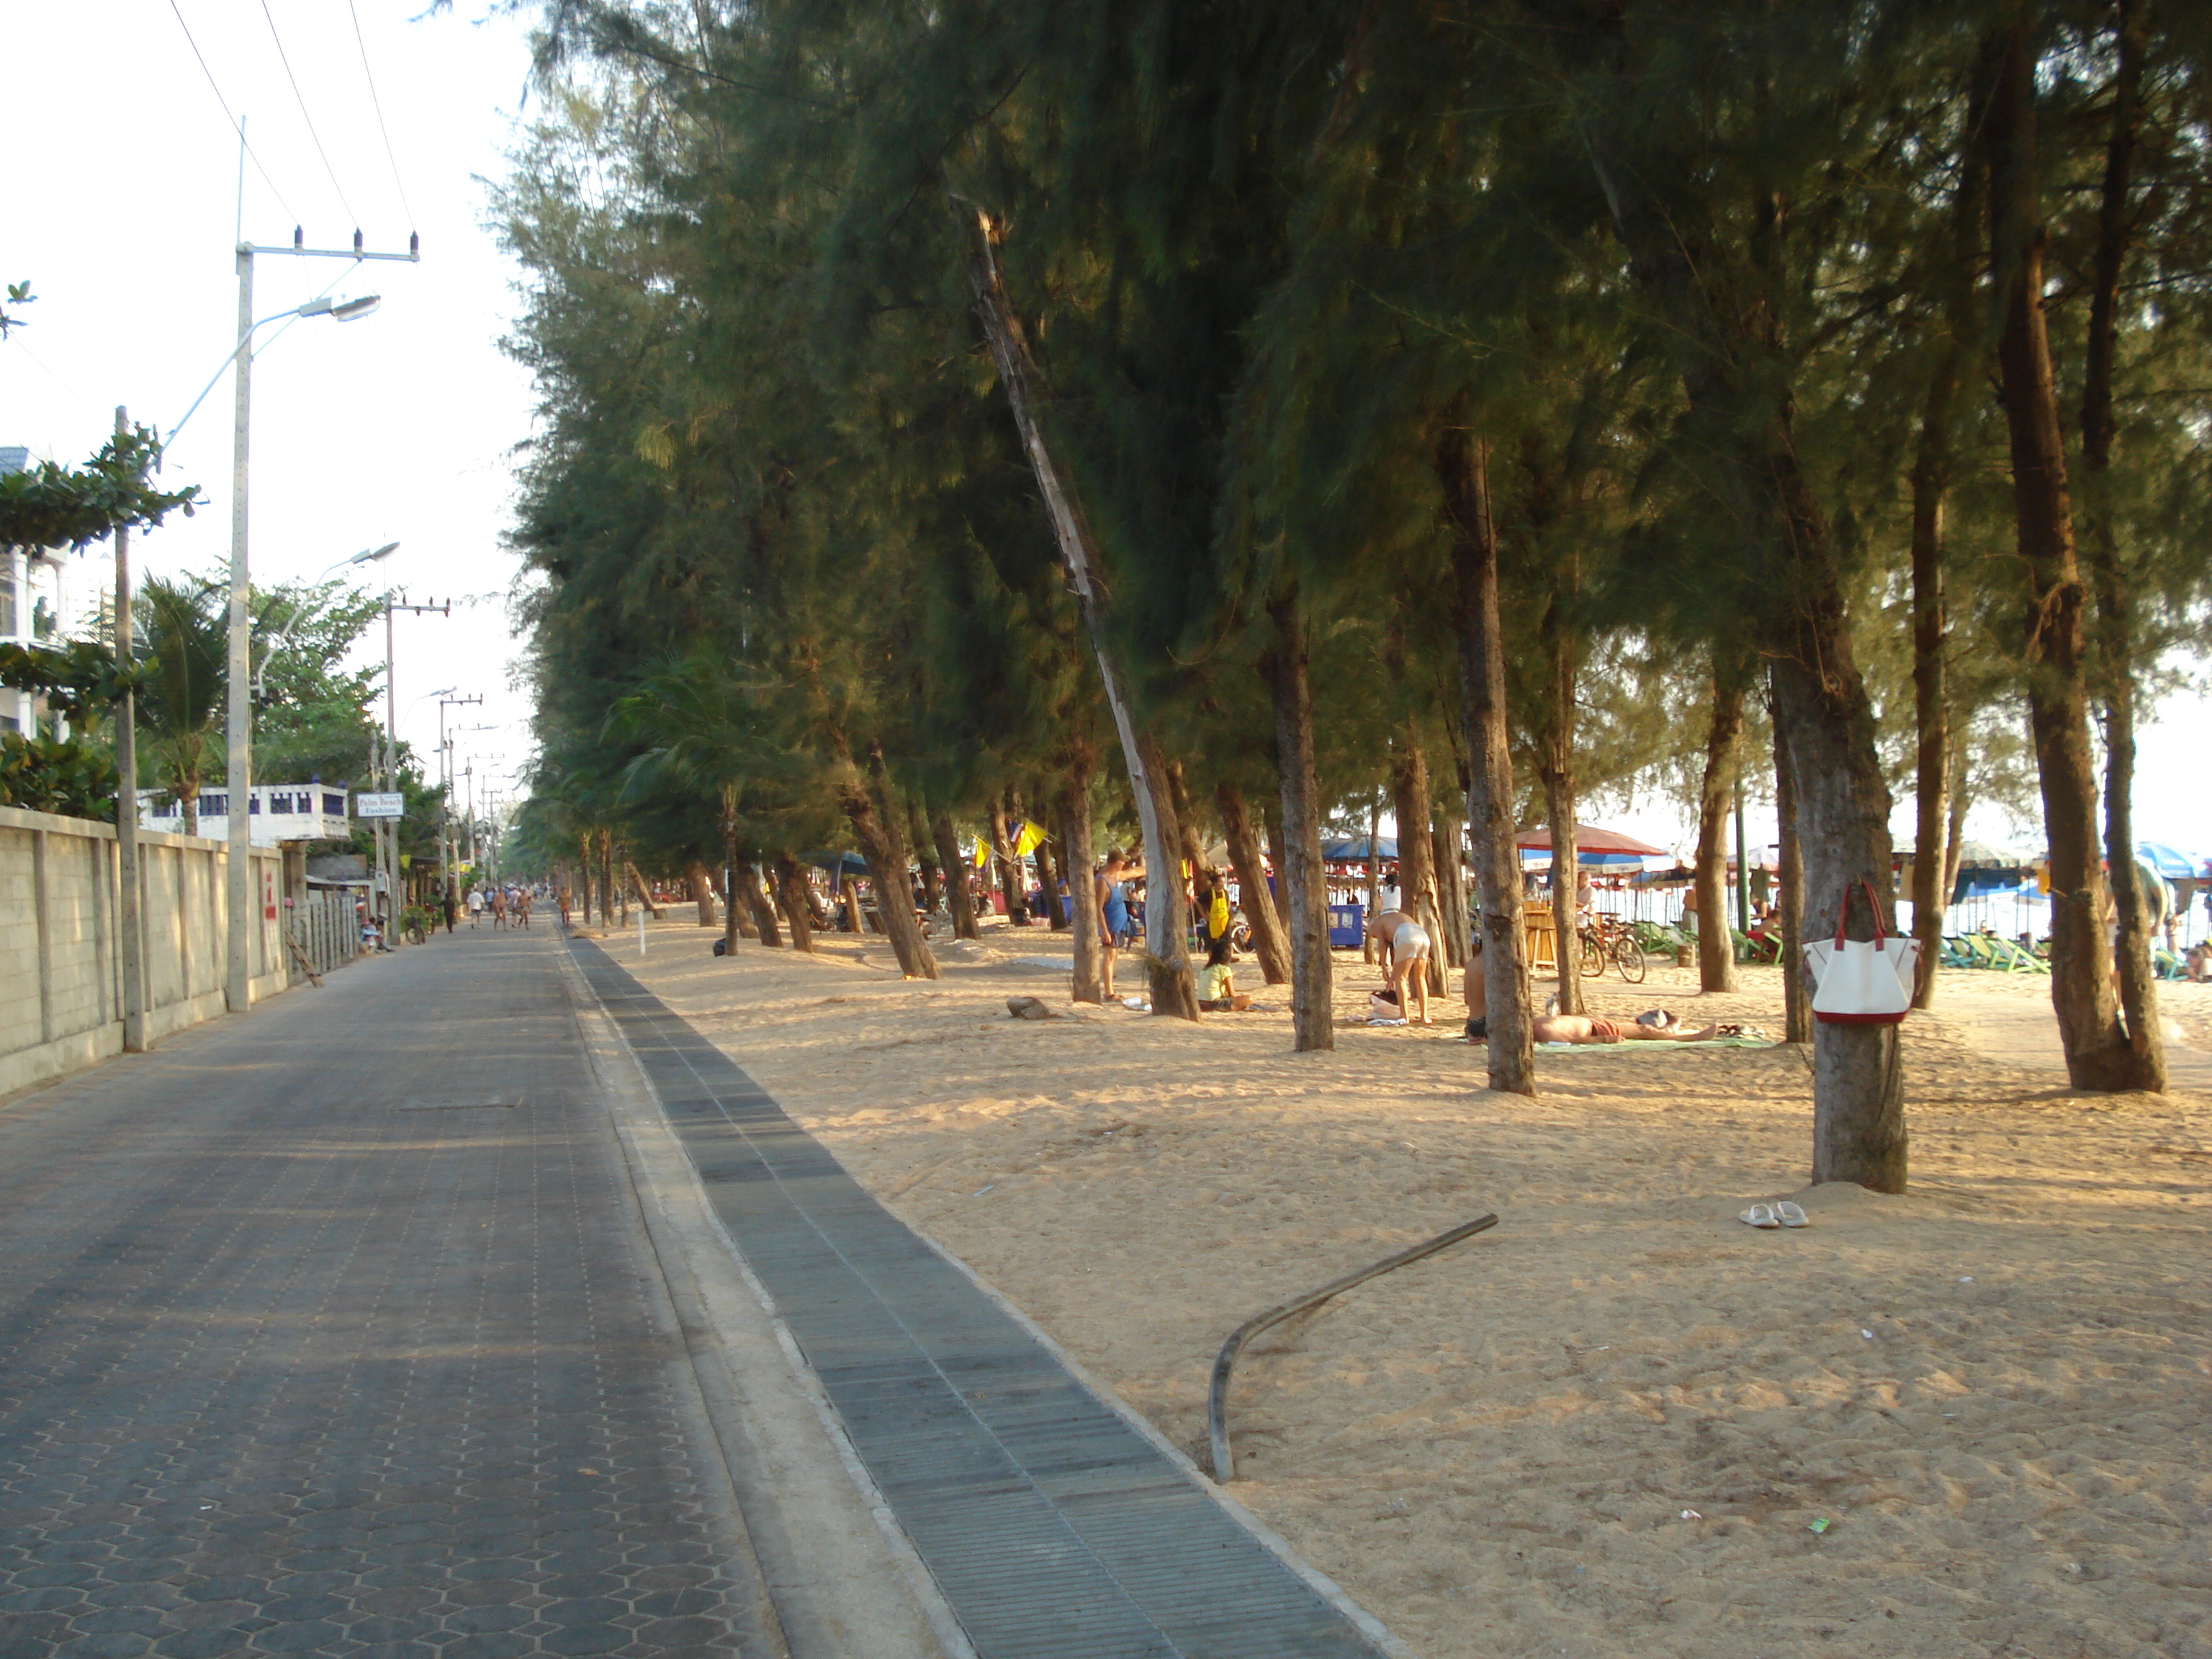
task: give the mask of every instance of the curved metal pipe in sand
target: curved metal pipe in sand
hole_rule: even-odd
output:
[[[1423,1259],[1498,1224],[1498,1215],[1489,1212],[1285,1304],[1272,1308],[1242,1324],[1225,1341],[1214,1361],[1209,1393],[1208,1424],[1214,1479],[1223,1484],[1235,1478],[1234,1461],[1226,1426],[1226,1401],[1233,1367],[1243,1346],[1272,1326],[1395,1268]]]

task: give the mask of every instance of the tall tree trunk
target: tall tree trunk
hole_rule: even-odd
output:
[[[1698,945],[1701,993],[1733,993],[1737,988],[1733,935],[1729,918],[1725,884],[1728,817],[1737,781],[1747,665],[1722,645],[1715,645],[1711,685],[1712,702],[1699,797],[1697,848],[1694,860],[1692,887],[1698,908]]]
[[[980,938],[975,899],[970,878],[971,865],[963,854],[949,813],[933,813],[930,822],[931,835],[947,885],[956,938],[972,939]]]
[[[695,859],[685,865],[685,875],[697,910],[698,925],[703,927],[716,926],[716,920],[711,878],[703,863]]]
[[[1060,859],[1055,857],[1050,836],[1036,848],[1038,879],[1046,903],[1048,926],[1054,931],[1065,931],[1070,924],[1060,900],[1059,887],[1064,872]],[[1032,793],[1047,821],[1054,816],[1048,805],[1053,797],[1042,787]],[[1061,858],[1065,856],[1064,830],[1060,832],[1062,840]],[[1042,826],[1050,832],[1054,827],[1048,821]]]
[[[1447,814],[1435,814],[1432,822],[1432,858],[1438,874],[1440,905],[1444,937],[1440,943],[1447,964],[1455,969],[1466,968],[1468,919],[1461,842],[1463,833],[1459,822],[1459,809],[1455,808]]]
[[[1282,932],[1287,940],[1290,925],[1290,911],[1286,881],[1282,873],[1285,867],[1283,797],[1279,786],[1262,799],[1261,814],[1266,824],[1267,859],[1277,875],[1276,885],[1272,890],[1272,899]]]
[[[1309,643],[1294,584],[1279,592],[1267,607],[1275,629],[1261,665],[1270,686],[1281,808],[1273,858],[1286,908],[1290,942],[1294,1052],[1327,1051],[1334,1048],[1333,966],[1328,929],[1328,894],[1322,852],[1320,791],[1316,774]]]
[[[775,913],[764,891],[760,871],[750,853],[741,851],[737,856],[733,866],[737,893],[744,905],[761,942],[769,948],[781,948],[781,940]]]
[[[1504,641],[1499,613],[1498,550],[1487,482],[1487,450],[1455,416],[1439,439],[1436,464],[1450,532],[1453,577],[1452,608],[1461,665],[1463,735],[1468,748],[1468,813],[1488,995],[1488,1083],[1493,1091],[1534,1095],[1533,1047],[1506,702]]]
[[[592,916],[592,837],[589,831],[579,835],[580,859],[577,885],[580,924],[586,927],[590,926]]]
[[[908,836],[918,866],[925,908],[934,915],[943,902],[943,873],[927,829],[923,803],[918,795],[908,795]]]
[[[1954,744],[1949,766],[1950,786],[1943,872],[1942,901],[1947,908],[1955,902],[1963,858],[1964,825],[1971,800],[1964,785],[1963,735],[1955,719],[1953,722]]]
[[[1980,301],[1976,289],[1986,201],[1985,171],[1972,149],[1986,113],[1984,80],[1978,78],[1969,100],[1952,207],[1942,337],[1930,374],[1911,482],[1911,537],[1916,736],[1916,815],[1913,872],[1914,935],[1920,944],[1913,1006],[1925,1010],[1934,1005],[1948,894],[1942,848],[1953,777],[1950,697],[1946,662],[1948,626],[1945,592],[1946,518],[1956,463],[1953,445],[1971,347],[1980,333]]]
[[[740,937],[757,937],[757,931],[739,891],[739,826],[735,810],[736,793],[734,786],[726,786],[722,792],[722,825],[724,839],[724,893],[725,898],[724,949],[726,957],[734,957]]]
[[[2167,1080],[2152,952],[2153,922],[2136,851],[2131,800],[2136,760],[2135,665],[2137,629],[2130,583],[2124,570],[2110,501],[2108,477],[2117,432],[2112,398],[2120,282],[2133,228],[2130,201],[2136,134],[2142,118],[2142,81],[2151,0],[2116,0],[2118,60],[2112,86],[2113,113],[2100,202],[2098,239],[2085,364],[2081,438],[2087,522],[2084,546],[2098,607],[2097,641],[2106,761],[2105,854],[2117,915],[2116,961],[2131,1086],[2162,1093]]]
[[[1150,858],[1171,861],[1181,839],[1155,734],[1138,720],[1113,626],[1113,604],[1096,544],[1044,440],[1037,405],[1043,381],[999,271],[995,250],[1002,227],[987,215],[971,210],[964,216],[969,276],[977,312],[1065,562],[1124,755]],[[1146,955],[1152,1012],[1157,1015],[1197,1018],[1195,984],[1186,944],[1188,920],[1175,872],[1147,866]]]
[[[1545,795],[1553,848],[1553,895],[1557,953],[1559,1006],[1562,1013],[1583,1012],[1581,944],[1577,924],[1581,872],[1575,838],[1577,812],[1575,775],[1577,641],[1564,609],[1579,586],[1578,563],[1570,550],[1564,557],[1545,607],[1540,629],[1547,679],[1541,735],[1537,754],[1537,771]]]
[[[1019,822],[1015,809],[1017,799],[1010,790],[1004,797],[994,797],[990,804],[990,825],[993,840],[993,857],[997,868],[1000,892],[1010,926],[1023,927],[1029,925],[1020,859],[1014,850]]]
[[[1715,240],[1692,237],[1648,191],[1655,158],[1640,155],[1637,169],[1618,167],[1594,133],[1589,153],[1636,280],[1660,307],[1670,325],[1692,422],[1711,437],[1717,481],[1745,538],[1746,568],[1769,598],[1754,610],[1795,781],[1808,908],[1815,926],[1859,879],[1874,882],[1883,924],[1888,924],[1890,797],[1875,743],[1873,709],[1852,652],[1844,573],[1830,527],[1803,474],[1778,311],[1758,296],[1785,291],[1796,275],[1781,268],[1780,201],[1759,200],[1747,250],[1753,301],[1721,273],[1744,253]],[[1818,1022],[1814,1041],[1814,1181],[1848,1180],[1882,1191],[1904,1191],[1908,1168],[1901,1054],[1895,1026]],[[1614,13],[1597,46],[1610,53],[1626,39]],[[1598,115],[1610,129],[1617,112]]]
[[[778,900],[795,950],[810,954],[813,953],[812,921],[805,875],[795,855],[790,850],[778,850],[772,858]]]
[[[2103,1091],[2154,1086],[2122,1029],[2112,986],[2112,958],[2103,921],[2106,889],[2100,865],[2097,820],[2098,791],[2088,737],[2084,629],[2085,594],[2078,558],[2043,298],[2045,235],[2038,173],[2033,25],[2023,19],[1994,40],[1993,84],[1984,134],[1990,160],[1992,264],[2001,300],[1997,362],[2010,445],[2018,551],[2028,586],[2024,648],[2030,729],[2037,758],[2049,850],[2052,907],[2052,996],[2074,1087]]]
[[[1366,915],[1370,919],[1379,914],[1381,905],[1382,859],[1378,849],[1380,795],[1370,803],[1367,821],[1367,862]],[[1379,960],[1377,944],[1371,934],[1363,934],[1363,962],[1372,963]]]
[[[867,751],[866,783],[843,803],[877,889],[878,918],[906,977],[935,980],[939,975],[937,964],[915,915],[909,870],[910,854],[904,832],[905,803],[889,772],[880,744],[871,744]]]
[[[1239,884],[1241,903],[1264,981],[1270,985],[1286,984],[1291,981],[1291,955],[1265,876],[1265,862],[1241,790],[1225,781],[1216,785],[1215,799],[1223,821],[1231,865]]]
[[[626,905],[622,905],[612,872],[613,854],[611,830],[602,830],[599,833],[600,890],[604,923],[611,920],[626,921]]]
[[[1098,907],[1094,897],[1097,867],[1091,815],[1090,787],[1094,757],[1086,742],[1071,748],[1060,799],[1060,813],[1070,900],[1073,1000],[1083,1003],[1103,1001],[1103,943],[1098,926]]]
[[[1808,1044],[1814,1041],[1809,988],[1803,958],[1804,900],[1803,864],[1799,837],[1796,785],[1780,721],[1775,721],[1773,740],[1778,823],[1778,900],[1782,936],[1780,956],[1784,992],[1784,1041]]]
[[[1416,726],[1408,720],[1392,758],[1390,781],[1394,816],[1397,823],[1401,904],[1431,936],[1432,948],[1425,966],[1432,997],[1444,993],[1443,926],[1434,870],[1428,769]]]

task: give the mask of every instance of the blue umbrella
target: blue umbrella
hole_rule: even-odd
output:
[[[863,876],[867,874],[866,860],[856,853],[846,852],[840,854],[818,854],[808,860],[813,866],[830,871]]]
[[[1324,843],[1322,850],[1324,862],[1368,862],[1372,857],[1385,860],[1395,860],[1399,856],[1398,842],[1393,838],[1376,837],[1370,854],[1368,838],[1360,837],[1330,841]]]
[[[2138,861],[2168,880],[2185,880],[2198,878],[2203,870],[2205,860],[2163,844],[2137,843],[2136,852]]]

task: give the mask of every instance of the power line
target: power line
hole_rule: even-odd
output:
[[[386,126],[354,1],[347,0],[364,71],[396,187],[409,219],[410,230],[415,228],[415,219],[397,163]]]
[[[287,203],[256,152],[246,139],[243,125],[228,104],[178,5],[178,0],[170,0],[173,10],[227,119],[240,137],[242,146],[288,217],[299,223],[299,216]]]
[[[261,0],[261,7],[303,118],[335,191],[349,216],[358,228],[361,222],[358,215],[351,207],[320,138],[293,70],[267,1]]]

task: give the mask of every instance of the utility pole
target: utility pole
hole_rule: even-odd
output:
[[[135,696],[127,683],[116,716],[116,757],[120,781],[117,821],[123,1046],[125,1052],[143,1052],[146,1048],[143,943],[137,839],[138,815],[135,741]],[[135,657],[130,574],[128,526],[118,526],[115,536],[116,587],[113,626],[113,648],[117,664],[127,671]],[[130,432],[126,408],[117,406],[114,428],[118,439]]]
[[[226,1001],[231,1012],[245,1012],[250,1004],[252,893],[249,803],[251,782],[251,656],[248,540],[252,337],[258,325],[252,313],[254,260],[257,254],[420,263],[419,236],[411,235],[407,254],[367,252],[358,228],[350,250],[308,249],[297,226],[291,246],[261,246],[240,240],[234,251],[239,286],[234,422],[234,463],[228,626],[226,773],[228,799]],[[320,313],[347,319],[351,313],[323,301]]]
[[[451,893],[452,872],[449,854],[451,838],[450,785],[452,781],[451,756],[445,728],[445,710],[450,706],[480,706],[483,701],[480,693],[465,696],[441,696],[438,706],[441,789],[439,826],[440,880],[441,896]]]
[[[397,612],[450,616],[450,600],[441,606],[434,601],[418,605],[407,603],[388,592],[386,598],[387,717],[385,746],[385,788],[397,793],[400,788],[396,734],[396,689],[393,617]],[[381,864],[386,880],[386,902],[390,913],[384,935],[388,947],[396,943],[394,930],[387,924],[397,920],[399,896],[398,844],[399,819],[378,820]]]

